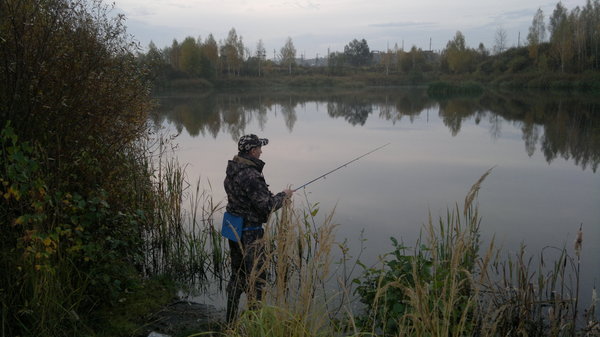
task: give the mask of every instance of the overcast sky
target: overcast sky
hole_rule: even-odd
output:
[[[493,48],[496,31],[500,26],[507,32],[508,46],[517,45],[520,31],[521,45],[526,38],[533,17],[538,7],[543,10],[547,22],[558,1],[530,0],[211,0],[115,0],[116,10],[126,14],[128,31],[145,47],[152,41],[160,48],[171,45],[174,38],[181,42],[187,36],[206,38],[211,32],[216,40],[225,40],[230,29],[234,27],[248,49],[254,53],[259,38],[263,40],[269,58],[283,46],[287,37],[291,37],[299,58],[302,53],[306,58],[323,57],[329,51],[341,51],[353,39],[366,39],[371,50],[393,49],[395,45],[406,50],[414,46],[427,50],[442,50],[458,30],[465,35],[467,46],[476,47],[482,42],[489,49]],[[570,11],[578,6],[584,7],[586,0],[562,0],[563,5]]]

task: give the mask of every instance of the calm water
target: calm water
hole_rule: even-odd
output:
[[[307,203],[319,203],[322,215],[335,209],[334,221],[339,224],[336,236],[341,240],[347,238],[356,253],[362,229],[366,240],[362,261],[374,262],[378,255],[391,251],[390,235],[402,240],[408,245],[413,244],[430,212],[434,217],[445,216],[447,208],[460,204],[473,183],[489,168],[495,168],[483,184],[479,196],[483,245],[493,237],[508,255],[522,244],[526,245],[528,254],[537,254],[546,246],[567,246],[571,252],[577,230],[582,223],[584,234],[582,261],[584,300],[589,301],[592,285],[600,281],[600,177],[598,173],[600,158],[600,101],[585,97],[524,93],[520,95],[489,93],[481,97],[444,100],[432,100],[420,89],[375,89],[358,91],[333,92],[214,94],[209,95],[177,94],[160,97],[161,108],[154,118],[155,123],[181,133],[177,139],[179,161],[188,165],[188,175],[191,180],[200,178],[207,189],[211,185],[215,200],[226,200],[222,185],[227,160],[237,153],[237,140],[242,134],[253,133],[270,140],[261,157],[267,164],[264,173],[272,191],[279,192],[288,184],[299,186],[351,159],[388,142],[388,146],[311,185],[293,197],[297,207]]]

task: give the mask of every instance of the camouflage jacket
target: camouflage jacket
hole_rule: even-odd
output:
[[[224,183],[225,190],[228,198],[228,203],[226,209],[229,212],[243,217],[245,221],[245,226],[249,226],[261,224],[266,222],[270,213],[282,207],[285,197],[285,193],[281,192],[275,195],[270,192],[267,185],[262,172],[265,163],[259,159],[241,155],[236,155],[233,159],[228,161]]]

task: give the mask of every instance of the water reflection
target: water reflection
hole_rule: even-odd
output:
[[[473,120],[477,125],[483,120],[488,120],[490,137],[498,139],[502,133],[502,124],[507,122],[519,127],[526,152],[530,157],[540,148],[548,163],[559,157],[572,160],[584,170],[590,168],[596,172],[600,158],[600,98],[572,95],[560,95],[541,93],[513,93],[489,92],[479,97],[436,100],[429,98],[424,89],[412,88],[408,89],[376,89],[355,91],[313,92],[291,93],[287,92],[191,95],[173,95],[160,98],[160,110],[152,117],[158,126],[166,119],[181,132],[184,127],[191,136],[209,135],[215,138],[221,133],[229,134],[236,141],[252,121],[264,128],[270,111],[282,115],[288,130],[292,132],[302,106],[309,102],[316,102],[326,107],[328,116],[343,119],[353,126],[363,126],[369,118],[378,118],[395,124],[405,117],[411,123],[423,113],[437,108],[440,118],[453,136],[457,136],[465,122]]]

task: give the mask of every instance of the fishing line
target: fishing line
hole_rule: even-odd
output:
[[[328,175],[360,159],[389,145],[391,143],[387,143],[374,149],[366,153],[347,162],[324,174],[304,184],[299,187],[294,189],[293,192],[295,192],[300,189],[304,188],[308,185],[319,180],[324,178]]]

